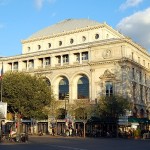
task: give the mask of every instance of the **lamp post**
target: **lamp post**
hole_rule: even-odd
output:
[[[67,122],[67,118],[68,120],[67,115],[67,111],[66,104],[67,106],[66,101],[70,100],[69,99],[69,94],[68,92],[65,96],[65,133],[66,135]]]
[[[67,106],[66,101],[70,100],[69,99],[69,94],[68,92],[65,96],[65,118],[67,115],[67,111],[66,104]]]

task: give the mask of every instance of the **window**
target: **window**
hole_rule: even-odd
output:
[[[99,39],[99,34],[95,34],[95,39]]]
[[[67,55],[63,55],[63,63],[68,63],[69,61],[69,56]]]
[[[143,87],[144,86],[140,85],[140,100],[143,101]]]
[[[138,57],[138,63],[140,63],[140,57]]]
[[[143,60],[143,66],[145,66],[145,60]]]
[[[38,50],[42,49],[41,48],[41,45],[38,45]]]
[[[139,80],[142,81],[142,74],[140,70],[139,75]]]
[[[83,42],[86,41],[86,37],[84,36],[82,36],[82,40]]]
[[[147,82],[147,75],[145,73],[145,85]]]
[[[113,86],[112,82],[109,82],[109,81],[105,83],[106,89],[106,96],[109,96],[113,95]]]
[[[30,47],[27,48],[28,52],[32,49]]]
[[[50,65],[50,57],[46,57],[45,59],[45,63],[46,67],[48,65]]]
[[[77,86],[78,90],[77,88],[78,95],[78,99],[88,99],[89,97],[89,81],[87,77],[85,76],[81,77],[78,81]]]
[[[51,43],[48,43],[48,48],[51,48]]]
[[[64,78],[60,80],[59,85],[59,100],[64,100],[67,94],[68,92],[69,94],[69,84],[68,79],[64,77]]]
[[[73,44],[74,41],[71,37],[70,42],[70,44]]]
[[[28,67],[29,69],[34,68],[34,61],[33,60],[29,60]]]
[[[14,70],[18,70],[18,62],[14,62],[13,67]]]
[[[132,60],[134,60],[134,53],[132,51]]]
[[[135,70],[136,69],[132,68],[132,78],[135,79]]]
[[[82,52],[82,60],[88,60],[88,52]]]
[[[59,46],[62,46],[62,41],[59,41]]]
[[[110,38],[109,37],[109,34],[106,34],[106,39]]]

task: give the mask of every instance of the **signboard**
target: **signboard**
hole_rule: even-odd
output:
[[[118,124],[121,125],[128,125],[128,117],[126,116],[120,116],[118,120]]]
[[[0,102],[0,119],[6,119],[7,113],[7,103],[3,102]]]

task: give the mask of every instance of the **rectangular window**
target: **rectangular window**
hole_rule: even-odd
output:
[[[29,60],[28,64],[28,68],[31,69],[35,68],[34,67],[34,60]]]
[[[134,53],[132,51],[132,60],[134,60]]]
[[[145,73],[145,85],[147,82],[147,75]]]
[[[68,53],[67,55],[63,55],[63,63],[68,63],[69,62],[69,58]]]
[[[145,66],[145,60],[143,60],[143,66]]]
[[[135,70],[136,69],[132,68],[132,78],[135,79]]]
[[[13,70],[18,70],[18,62],[14,62],[13,66]]]
[[[82,52],[82,60],[88,60],[88,52]]]
[[[139,80],[142,81],[142,74],[140,70],[139,75]]]
[[[45,64],[46,66],[50,65],[50,57],[46,57],[45,60]]]
[[[143,100],[143,87],[144,86],[140,85],[140,98],[142,102]]]
[[[106,96],[110,96],[113,95],[113,86],[112,82],[107,82],[105,83],[106,89]]]

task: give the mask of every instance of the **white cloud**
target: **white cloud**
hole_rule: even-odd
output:
[[[122,19],[118,24],[117,27],[118,30],[127,36],[131,37],[131,38],[142,46],[150,50],[150,7],[144,10],[145,11],[140,11],[135,13],[132,15]]]
[[[43,6],[45,2],[51,3],[50,4],[55,2],[55,0],[35,0],[35,4],[38,9],[42,9]]]
[[[124,10],[130,7],[134,7],[140,4],[143,0],[125,0],[127,1],[120,6],[120,10]]]

